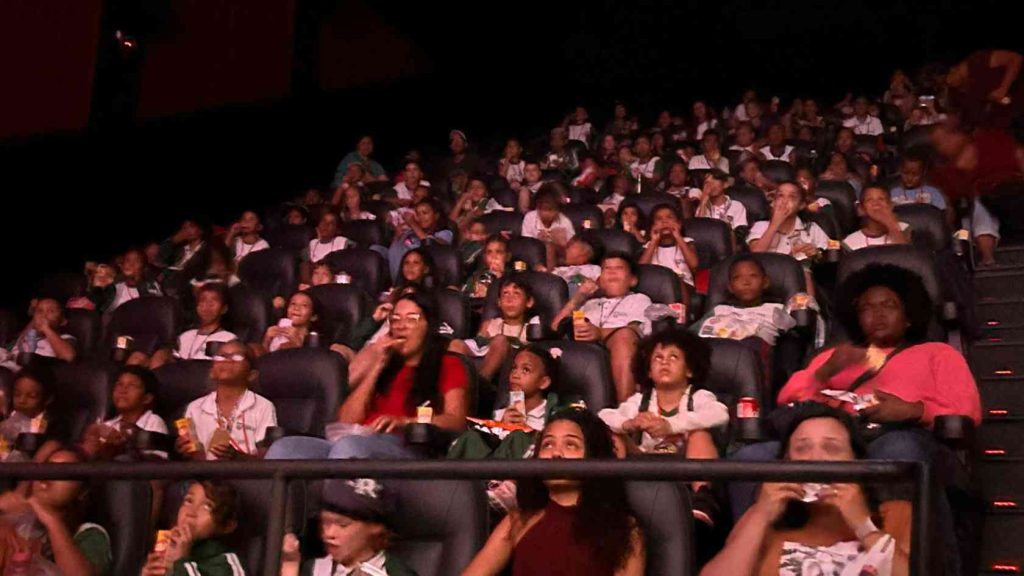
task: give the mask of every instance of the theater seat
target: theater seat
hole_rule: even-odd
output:
[[[329,284],[310,288],[307,292],[317,304],[318,316],[318,323],[326,343],[340,343],[351,345],[353,330],[362,320],[372,315],[374,304],[373,300],[361,289],[353,284]]]
[[[582,400],[590,411],[596,414],[600,409],[616,406],[614,386],[611,378],[610,357],[606,348],[594,343],[570,341],[549,341],[538,342],[538,345],[550,351],[557,348],[561,351],[559,359],[559,399],[564,403]],[[501,379],[501,385],[505,389],[499,390],[496,405],[506,406],[508,402],[507,379]]]
[[[585,230],[603,228],[604,220],[603,212],[594,204],[567,204],[562,206],[562,212],[572,223],[575,233],[579,234]]]
[[[517,236],[521,234],[523,215],[517,212],[501,211],[493,211],[480,217],[478,221],[483,223],[489,235],[501,233],[505,233],[512,236]]]
[[[598,192],[592,188],[588,187],[573,187],[568,189],[566,194],[567,202],[573,205],[577,204],[584,205],[595,205],[600,201],[600,196]]]
[[[260,375],[255,390],[274,404],[279,426],[291,433],[323,437],[325,424],[337,421],[336,411],[348,391],[348,363],[339,355],[326,349],[308,348],[278,350],[260,358],[255,365]]]
[[[140,351],[150,355],[158,349],[172,347],[175,343],[182,324],[182,313],[176,299],[169,297],[143,297],[124,303],[114,311],[104,333],[103,344],[100,353],[103,357],[109,357],[118,336],[129,336],[134,339],[133,350]]]
[[[913,245],[935,252],[943,251],[952,248],[952,231],[946,219],[944,211],[930,204],[904,204],[895,207],[894,211],[897,219],[910,225],[911,229],[911,241]]]
[[[93,311],[82,309],[72,309],[64,311],[67,322],[65,329],[68,333],[75,337],[76,341],[75,347],[79,359],[93,358],[100,340],[101,332],[101,323],[99,315]]]
[[[844,181],[821,180],[817,184],[815,191],[817,196],[827,199],[831,202],[839,225],[844,237],[859,228],[859,218],[856,207],[857,203],[857,195],[852,185]]]
[[[475,335],[470,304],[468,298],[459,290],[443,288],[435,290],[434,297],[436,298],[441,322],[452,329],[450,336],[455,339],[465,339],[474,337]]]
[[[276,297],[287,298],[296,291],[298,284],[298,260],[294,251],[275,247],[268,250],[258,251],[247,256],[240,262],[238,274],[243,283],[253,289],[268,301]]]
[[[739,400],[746,397],[753,398],[760,404],[760,414],[768,414],[774,405],[774,395],[771,387],[763,385],[763,367],[757,353],[751,348],[737,341],[726,339],[708,339],[711,349],[711,364],[707,379],[703,384],[704,388],[714,393],[719,401],[729,407],[730,422],[726,430],[713,432],[720,449],[733,445],[759,441],[762,437],[762,420],[760,416],[755,418],[737,419],[736,406]]]
[[[149,549],[151,529],[150,520],[153,494],[149,481],[103,480],[95,489],[89,518],[94,520],[108,532],[113,562],[111,566],[110,574],[118,575],[137,574],[145,562]]]
[[[741,185],[735,185],[725,190],[730,199],[740,202],[746,208],[748,225],[752,226],[755,222],[769,219],[771,213],[771,209],[764,193],[759,189],[751,186]]]
[[[653,303],[668,304],[678,303],[682,301],[682,290],[679,278],[673,271],[663,266],[651,264],[642,264],[637,266],[637,273],[638,283],[634,291],[647,295]]]
[[[342,223],[339,228],[339,234],[355,242],[357,246],[368,248],[375,245],[382,246],[386,246],[390,243],[386,240],[383,226],[380,220],[356,220],[345,223]]]
[[[66,425],[70,436],[65,441],[80,439],[86,427],[100,419],[106,419],[111,401],[114,367],[109,362],[91,361],[73,364],[60,363],[54,365],[53,371],[61,396],[61,400],[69,410]]]
[[[515,209],[518,204],[518,192],[511,189],[506,185],[505,187],[492,187],[490,194],[495,201],[503,207]],[[504,178],[499,180],[505,182]]]
[[[270,302],[254,289],[244,284],[239,284],[229,289],[229,309],[225,319],[225,323],[229,330],[235,334],[239,340],[245,343],[260,343],[270,323],[271,309]]]
[[[307,225],[294,225],[284,224],[272,231],[268,236],[267,241],[273,248],[295,252],[300,252],[308,247],[309,243],[315,236],[315,232],[313,228]],[[316,222],[317,219],[310,215],[309,222]]]
[[[35,294],[39,297],[46,297],[56,299],[63,307],[70,298],[85,295],[86,291],[87,277],[81,273],[55,273],[44,278],[40,286]]]
[[[594,247],[596,260],[600,260],[600,254],[605,253],[624,253],[634,256],[638,254],[642,248],[635,236],[619,229],[612,228],[610,229],[596,229],[584,231],[581,235],[584,239],[588,240]]]
[[[906,131],[901,135],[900,142],[900,147],[902,153],[912,149],[919,148],[931,148],[931,138],[932,126],[915,126]]]
[[[539,316],[547,334],[551,332],[546,329],[568,300],[568,288],[566,282],[560,277],[550,273],[531,271],[515,272],[513,276],[531,287],[535,303],[532,313]],[[482,314],[482,320],[487,320],[498,317],[499,311],[497,306],[499,282],[495,282],[489,287],[484,308]]]
[[[776,183],[795,180],[795,171],[792,164],[788,162],[780,160],[769,160],[764,162],[761,168],[762,173],[770,180]]]
[[[680,207],[680,202],[678,198],[669,194],[661,192],[645,192],[638,196],[629,196],[627,201],[635,204],[646,219],[650,219],[651,213],[656,206],[663,204],[668,204],[676,207]]]
[[[878,136],[864,135],[857,135],[855,138],[855,152],[858,154],[863,154],[873,159],[878,156]]]
[[[438,287],[457,286],[461,286],[465,278],[461,258],[457,250],[453,246],[432,244],[425,247],[433,259],[435,266],[435,277],[437,281]]]
[[[801,264],[792,257],[788,255],[774,253],[753,253],[749,255],[757,259],[763,266],[768,274],[770,284],[765,294],[766,299],[786,303],[790,297],[799,292],[806,292],[806,281]],[[729,267],[735,257],[718,263],[711,271],[705,311],[709,311],[715,306],[723,303],[729,298],[728,285],[729,279],[728,275]]]
[[[702,188],[707,175],[713,172],[709,169],[692,169],[688,171],[688,183],[691,187],[698,188]],[[732,166],[732,162],[730,159],[730,166]]]
[[[668,482],[647,482],[631,481],[626,483],[626,491],[630,507],[643,529],[647,554],[645,572],[649,576],[687,576],[694,573],[692,564],[694,535],[692,510],[688,491],[684,483]]]
[[[160,384],[159,396],[154,411],[168,422],[168,430],[174,430],[174,420],[182,416],[190,402],[208,394],[215,388],[209,378],[209,374],[212,362],[207,360],[188,360],[166,364],[154,372]]]
[[[832,239],[841,239],[845,237],[834,213],[829,211],[817,211],[803,210],[798,214],[802,221],[817,224],[828,237]]]
[[[337,273],[345,272],[351,276],[353,285],[358,287],[373,297],[387,290],[391,285],[391,279],[387,261],[378,253],[367,248],[351,248],[330,253],[325,259],[329,267]]]
[[[513,262],[520,261],[525,262],[528,269],[534,269],[535,265],[547,265],[547,249],[545,244],[539,239],[519,236],[509,239],[508,246]]]
[[[711,218],[693,218],[684,222],[683,236],[694,239],[694,246],[699,256],[699,268],[711,268],[718,263],[733,255],[732,231],[729,225],[723,221]]]

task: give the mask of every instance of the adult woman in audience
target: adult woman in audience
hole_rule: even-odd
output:
[[[872,506],[873,499],[864,486],[852,483],[819,485],[792,483],[764,483],[756,502],[735,525],[723,550],[704,567],[701,576],[720,576],[784,574],[882,574],[900,576],[908,574],[910,523],[911,516],[909,502],[885,502],[876,508]],[[797,408],[778,451],[779,459],[798,461],[849,461],[867,458],[867,451],[852,418],[844,412],[817,403],[807,403]],[[805,571],[809,564],[819,571]]]
[[[374,146],[374,142],[371,136],[366,135],[361,137],[357,144],[356,150],[346,155],[339,164],[336,170],[332,187],[336,187],[340,185],[346,174],[350,165],[357,164],[363,167],[365,173],[364,178],[368,181],[387,181],[387,177],[382,165],[369,157],[373,154]]]
[[[864,429],[872,435],[866,452],[871,459],[923,461],[930,464],[938,482],[957,477],[958,465],[955,455],[933,439],[931,428],[937,416],[962,415],[970,417],[977,426],[981,421],[980,398],[973,376],[961,353],[944,343],[926,341],[927,330],[932,317],[932,302],[919,276],[897,266],[874,264],[866,267],[847,278],[836,291],[836,316],[849,340],[818,354],[805,369],[794,374],[778,394],[777,405],[811,400],[833,404],[858,415],[871,426]],[[947,566],[959,564],[948,499],[936,498],[934,509],[936,530],[944,539]],[[731,458],[742,460],[771,460],[776,452],[771,442],[741,448]],[[742,513],[750,503],[753,489],[751,485],[734,483],[730,488],[734,515]],[[853,391],[860,395],[874,395],[869,405],[857,411],[852,403],[839,401],[821,393],[826,390]],[[878,493],[880,501],[909,500],[909,494],[896,485]]]
[[[406,252],[412,249],[433,244],[449,245],[453,243],[454,234],[448,227],[448,220],[440,204],[431,197],[417,202],[413,207],[413,212],[408,212],[403,215],[406,228],[396,235],[388,252],[388,256],[392,277],[397,277],[399,267]]]
[[[433,408],[431,423],[444,430],[460,433],[464,428],[469,404],[467,370],[457,356],[447,352],[448,340],[438,334],[439,320],[435,302],[428,296],[416,293],[400,297],[389,317],[389,334],[357,353],[349,367],[349,391],[338,413],[340,423],[363,425],[370,434],[345,436],[332,443],[319,438],[290,437],[279,440],[270,449],[267,457],[272,459],[373,458],[412,458],[415,454],[405,448],[402,433],[407,425],[417,422],[417,407],[427,405]]]
[[[537,574],[582,575],[640,575],[644,573],[646,554],[641,529],[628,508],[624,484],[619,478],[575,480],[533,478],[517,482],[517,507],[499,523],[482,549],[464,572],[462,576],[484,576],[501,574],[511,562],[512,576]],[[554,414],[538,437],[534,457],[544,459],[614,458],[615,452],[609,429],[601,420],[589,412],[571,408]]]
[[[709,109],[703,101],[697,101],[693,103],[692,112],[692,133],[695,140],[702,141],[705,131],[716,129],[719,126],[713,110]]]

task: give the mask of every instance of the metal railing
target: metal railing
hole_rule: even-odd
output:
[[[507,461],[406,460],[402,461],[365,460],[285,460],[238,462],[165,462],[41,464],[24,463],[0,465],[0,476],[18,480],[62,479],[72,480],[225,479],[272,480],[262,573],[271,576],[279,575],[281,544],[285,531],[288,481],[330,478],[470,479],[545,477],[570,478],[616,478],[635,481],[758,481],[910,483],[913,490],[913,502],[911,575],[922,576],[928,573],[929,549],[925,527],[930,525],[929,506],[932,490],[928,465],[918,462],[887,461],[821,462],[742,462],[723,460],[695,461],[658,460],[532,460]]]

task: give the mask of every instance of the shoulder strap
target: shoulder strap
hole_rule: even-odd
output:
[[[652,388],[645,391],[642,396],[641,402],[639,406],[639,413],[643,413],[648,411],[652,397],[653,388]]]
[[[847,391],[853,391],[855,390],[879,373],[889,362],[894,356],[911,346],[910,344],[902,344],[893,350],[886,356],[885,361],[879,369],[874,371],[869,369],[856,378],[847,388]]]
[[[694,412],[694,394],[696,392],[691,384],[687,392],[688,396],[687,401],[687,406],[686,408],[687,412]]]

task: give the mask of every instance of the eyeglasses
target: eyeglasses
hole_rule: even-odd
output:
[[[404,316],[393,314],[389,316],[389,323],[393,326],[403,324],[417,324],[422,318],[422,314],[418,313],[411,313]]]
[[[241,362],[246,360],[246,356],[243,354],[220,354],[213,356],[212,360],[215,362]]]

